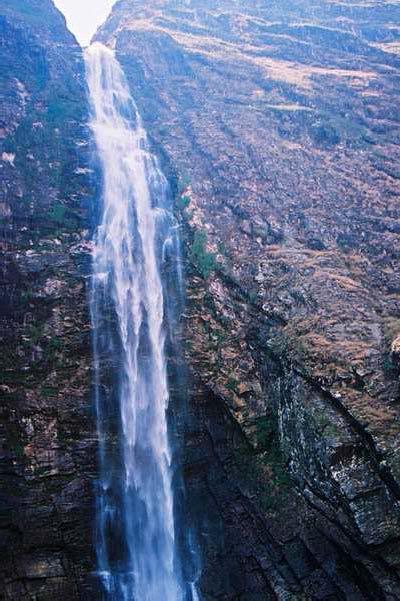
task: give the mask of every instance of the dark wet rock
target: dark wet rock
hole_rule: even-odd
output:
[[[91,598],[89,576],[93,568],[92,533],[93,507],[93,482],[96,470],[96,443],[90,395],[90,340],[85,279],[88,273],[87,216],[92,189],[85,171],[88,158],[83,62],[80,48],[66,29],[65,20],[49,0],[5,0],[0,7],[0,34],[2,57],[0,126],[1,130],[0,172],[2,180],[0,203],[0,353],[1,357],[0,378],[0,598],[11,601]]]

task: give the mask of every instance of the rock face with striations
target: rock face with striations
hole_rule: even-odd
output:
[[[177,206],[186,243],[188,290],[186,353],[192,376],[190,414],[192,421],[186,436],[187,461],[186,478],[190,496],[203,510],[199,539],[203,552],[202,590],[206,599],[400,599],[400,438],[397,346],[400,331],[398,266],[400,221],[398,160],[400,153],[398,24],[400,8],[397,2],[274,1],[175,0],[120,0],[96,38],[116,49],[154,144],[177,191]]]
[[[178,416],[178,434],[183,438],[187,497],[202,554],[201,590],[204,601],[329,600],[400,600],[400,438],[398,381],[400,348],[399,210],[399,4],[394,1],[262,0],[119,0],[96,38],[116,49],[155,149],[171,182],[184,241],[188,301],[183,321],[183,342],[190,375],[188,414]],[[0,36],[6,69],[1,71],[0,158],[1,345],[0,464],[0,597],[7,600],[100,599],[91,577],[95,564],[92,550],[96,437],[90,397],[90,328],[86,285],[90,254],[88,213],[97,177],[91,170],[82,53],[50,0],[2,0],[0,7]]]
[[[1,49],[0,176],[2,181],[0,203],[0,306],[1,318],[0,347],[1,365],[0,390],[0,598],[7,600],[89,599],[89,574],[92,569],[92,479],[95,473],[96,442],[90,395],[90,337],[85,282],[90,262],[87,228],[88,203],[91,196],[88,167],[87,110],[81,49],[66,28],[65,20],[49,0],[3,0],[0,4],[0,33]]]

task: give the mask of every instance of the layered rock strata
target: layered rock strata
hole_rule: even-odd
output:
[[[121,0],[96,37],[114,48],[129,79],[134,96],[177,193],[177,205],[186,242],[188,289],[186,356],[192,375],[191,430],[187,436],[188,455],[187,482],[193,500],[199,496],[213,518],[211,527],[203,517],[200,539],[204,554],[202,587],[207,599],[399,599],[399,400],[396,343],[400,328],[398,267],[399,117],[398,4],[389,2],[287,2],[162,1],[149,4],[133,0]]]

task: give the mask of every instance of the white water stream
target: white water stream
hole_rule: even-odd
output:
[[[167,302],[160,273],[166,250],[170,246],[178,248],[176,229],[167,205],[167,184],[154,156],[149,152],[146,134],[123,72],[112,51],[96,42],[86,52],[87,77],[92,113],[92,126],[103,178],[103,204],[95,241],[91,306],[94,337],[95,393],[99,440],[100,474],[97,516],[97,548],[98,568],[108,599],[131,601],[171,601],[198,599],[194,585],[183,583],[178,561],[174,515],[173,475],[167,423],[167,410],[169,398],[165,351],[165,307]],[[111,359],[114,367],[107,383],[102,376],[102,363]]]

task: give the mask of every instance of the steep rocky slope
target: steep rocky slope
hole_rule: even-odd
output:
[[[1,72],[0,157],[1,196],[0,201],[0,354],[1,358],[0,397],[0,598],[10,600],[84,599],[89,598],[87,579],[92,568],[92,487],[90,481],[95,473],[96,444],[89,391],[90,341],[84,277],[88,270],[90,257],[86,237],[88,201],[92,192],[88,176],[88,137],[86,129],[86,101],[81,50],[66,28],[64,19],[49,0],[1,0],[0,7]]]
[[[399,244],[399,4],[391,1],[233,0],[120,0],[97,37],[116,49],[153,142],[172,184],[185,247],[187,294],[183,339],[189,370],[190,397],[187,412],[172,402],[184,448],[187,497],[202,554],[201,587],[205,601],[400,599],[400,516],[399,395],[400,337],[398,256]],[[90,332],[86,284],[90,253],[88,212],[97,177],[89,168],[90,153],[81,51],[50,0],[1,0],[0,37],[2,48],[0,138],[1,365],[0,442],[0,599],[100,599],[91,575],[95,564],[92,551],[96,434],[90,399]],[[185,370],[171,358],[172,387],[182,382],[173,375]]]
[[[190,432],[186,432],[188,490],[203,517],[198,538],[203,550],[202,589],[207,599],[399,599],[400,487],[398,356],[400,327],[398,259],[399,249],[399,71],[398,42],[400,7],[397,2],[290,2],[202,0],[144,2],[140,0],[120,0],[96,37],[115,48],[150,133],[176,191],[186,249],[188,284],[185,348],[191,372]]]

